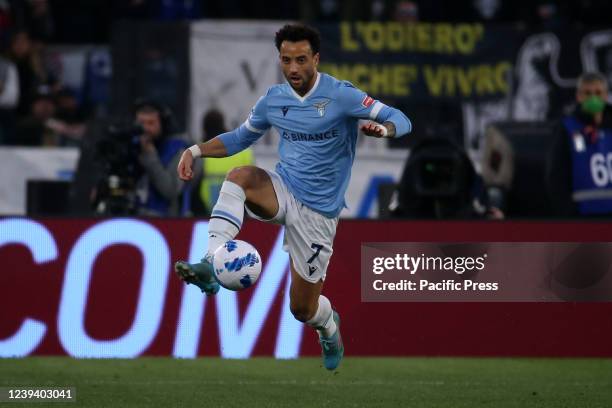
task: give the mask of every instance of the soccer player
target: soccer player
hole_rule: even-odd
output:
[[[289,254],[291,274],[290,309],[295,318],[318,331],[325,368],[332,370],[339,366],[344,350],[339,330],[340,319],[327,297],[321,294],[328,264],[333,251],[333,242],[340,213],[345,204],[344,199],[354,158],[359,119],[371,119],[361,129],[365,135],[380,138],[401,136],[410,132],[412,123],[402,112],[375,100],[349,83],[318,72],[320,38],[318,32],[307,25],[284,25],[275,35],[275,44],[279,52],[280,66],[287,83],[272,86],[256,103],[246,121],[237,129],[220,135],[205,143],[196,144],[184,152],[178,166],[180,179],[189,180],[193,177],[192,163],[196,157],[227,157],[247,148],[273,126],[280,133],[279,161],[274,172],[252,166],[237,167],[228,173],[209,221],[209,245],[207,253],[200,263],[192,264],[180,261],[175,264],[175,270],[181,279],[197,286],[208,295],[216,294],[220,287],[213,278],[212,259],[215,250],[236,236],[241,228],[245,209],[250,216],[261,221],[279,223],[285,225],[284,248]]]

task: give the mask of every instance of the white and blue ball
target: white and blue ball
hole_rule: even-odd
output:
[[[227,242],[215,251],[213,259],[214,273],[214,277],[220,285],[227,289],[236,291],[247,288],[255,284],[261,272],[262,265],[260,256],[258,252],[250,243],[240,240],[232,240]]]

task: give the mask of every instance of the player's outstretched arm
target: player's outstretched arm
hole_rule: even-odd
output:
[[[196,157],[209,157],[218,158],[231,156],[249,147],[261,137],[270,126],[267,120],[267,113],[266,96],[259,99],[245,122],[237,128],[231,131],[221,134],[206,142],[194,145],[184,152],[178,166],[178,174],[181,179],[187,181],[193,179],[193,162]]]
[[[218,137],[216,137],[204,143],[199,143],[192,146],[183,152],[177,168],[178,175],[181,180],[188,181],[193,178],[193,163],[195,158],[202,157],[227,157],[228,155],[226,147]]]

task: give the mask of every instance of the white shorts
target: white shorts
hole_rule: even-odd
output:
[[[333,242],[339,217],[328,218],[312,210],[297,200],[287,188],[284,182],[276,172],[266,170],[272,181],[279,206],[278,214],[271,219],[264,219],[256,215],[245,205],[245,209],[250,217],[261,221],[281,224],[285,226],[283,249],[289,253],[296,271],[306,281],[314,283],[325,279],[326,273],[330,258],[333,252]]]

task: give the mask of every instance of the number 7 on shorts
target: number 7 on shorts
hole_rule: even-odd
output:
[[[312,243],[311,246],[311,248],[316,250],[316,252],[308,259],[307,263],[310,264],[314,261],[319,254],[321,250],[323,247],[323,245]]]

